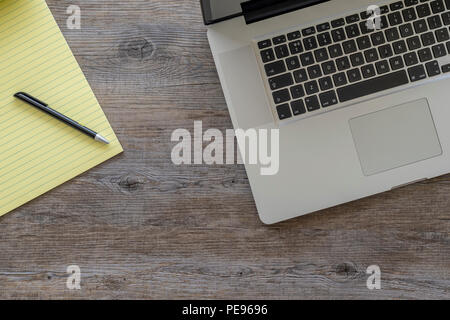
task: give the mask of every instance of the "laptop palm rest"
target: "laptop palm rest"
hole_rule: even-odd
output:
[[[369,176],[389,170],[411,164],[442,155],[442,150],[427,99],[422,99],[361,116],[350,120],[350,126],[361,165],[364,175]]]
[[[243,129],[254,128],[264,124],[273,123],[273,116],[268,105],[267,96],[264,89],[264,84],[258,70],[258,66],[252,46],[245,46],[238,49],[233,50],[220,54],[220,62],[221,72],[224,78],[227,87],[226,91],[233,106],[231,113],[233,117],[234,124],[238,127]]]

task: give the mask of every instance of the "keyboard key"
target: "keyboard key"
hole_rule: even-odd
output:
[[[314,58],[312,53],[310,52],[305,53],[300,55],[301,62],[303,66],[308,66],[312,64],[314,64]]]
[[[333,85],[331,77],[324,77],[319,80],[319,85],[321,90],[324,91],[328,90],[333,88]]]
[[[378,48],[379,54],[381,59],[389,58],[390,57],[394,54],[390,44],[386,44],[386,45],[381,46]]]
[[[312,27],[306,28],[302,30],[303,37],[304,36],[309,36],[315,34],[316,30],[315,32],[315,28],[313,25]]]
[[[263,62],[266,63],[275,60],[275,56],[274,51],[270,48],[271,49],[267,49],[260,52],[261,56]]]
[[[366,65],[362,67],[361,68],[362,74],[364,78],[369,78],[375,76],[376,74],[375,70],[374,65],[370,64],[371,65]]]
[[[289,43],[289,45],[290,51],[292,55],[298,54],[302,52],[303,52],[303,46],[301,41],[299,40]]]
[[[293,72],[294,78],[296,83],[301,83],[308,80],[308,77],[305,69],[301,69]]]
[[[332,91],[325,92],[319,95],[320,101],[323,109],[329,107],[338,103],[338,100],[336,94],[334,90],[330,90]]]
[[[282,89],[284,90],[277,91],[272,93],[275,104],[279,104],[290,100],[290,97],[288,89]]]
[[[375,48],[371,48],[373,49],[366,50],[364,53],[366,60],[366,62],[370,63],[378,60],[379,59],[377,51]]]
[[[345,53],[348,54],[352,53],[357,51],[357,46],[355,41],[353,40],[349,40],[344,42],[343,41],[342,46],[343,48]]]
[[[417,65],[419,66],[415,66],[408,69],[409,79],[410,77],[411,82],[414,82],[425,79],[426,77],[426,73],[423,65]]]
[[[286,45],[281,45],[276,47],[275,48],[275,52],[278,59],[281,59],[286,57],[289,56],[290,52],[289,54],[288,46]]]
[[[380,13],[383,14],[387,14],[389,12],[389,8],[386,4],[385,6],[381,6],[380,9]]]
[[[391,11],[399,10],[403,8],[403,2],[401,1],[400,1],[390,4],[390,7]]]
[[[402,17],[400,12],[393,12],[388,15],[388,19],[390,23],[391,26],[395,26],[400,24],[403,23]]]
[[[268,40],[265,40],[258,42],[258,45],[259,49],[264,49],[269,47],[273,44],[272,43],[270,39],[266,39]]]
[[[445,64],[447,65],[443,65],[442,68],[442,72],[445,73],[446,73],[450,72],[450,64]]]
[[[320,105],[317,96],[312,96],[305,98],[305,103],[308,111],[311,112],[320,109]]]
[[[421,37],[422,42],[423,46],[429,46],[435,44],[436,40],[435,42],[434,34],[431,32],[427,32],[429,33],[422,34]]]
[[[332,42],[332,40],[329,32],[324,32],[326,33],[322,33],[318,35],[317,34],[317,38],[319,45],[319,46],[323,46],[330,45]]]
[[[356,67],[364,64],[364,58],[362,53],[358,52],[350,56],[350,59],[352,66]]]
[[[383,34],[383,32],[379,31],[381,32],[377,32],[371,35],[371,39],[373,44],[373,46],[377,46],[385,43],[385,38]]]
[[[328,48],[329,52],[331,58],[336,58],[343,55],[343,52],[340,44],[336,44],[334,45],[333,45]]]
[[[314,80],[306,83],[305,84],[305,90],[308,95],[314,94],[320,91],[319,90],[319,89],[317,81]]]
[[[445,7],[443,1],[441,0],[435,0],[430,3],[431,9],[434,14],[439,13],[445,11]]]
[[[391,42],[399,39],[400,37],[400,35],[397,28],[390,28],[385,31],[385,33],[387,41]]]
[[[354,23],[359,21],[359,19],[360,19],[358,14],[354,14],[346,17],[346,22],[349,24]]]
[[[333,76],[333,80],[336,87],[346,85],[347,83],[347,81],[346,76],[344,72],[340,72],[342,73],[338,73],[334,75]]]
[[[293,99],[297,99],[302,97],[305,96],[305,92],[302,85],[297,85],[290,88],[291,94]]]
[[[361,19],[367,21],[371,16],[371,14],[369,13],[366,12],[368,11],[364,11],[360,13],[360,15]]]
[[[446,41],[450,39],[450,36],[448,31],[447,28],[441,28],[443,29],[436,30],[435,33],[437,41],[440,42]]]
[[[288,33],[287,36],[289,41],[295,40],[301,38],[301,34],[300,31],[293,31],[295,32]]]
[[[297,56],[293,56],[286,59],[286,64],[289,70],[292,70],[300,68],[300,62],[298,57]]]
[[[299,115],[304,114],[306,113],[306,109],[303,100],[298,100],[291,102],[291,106],[294,117],[295,116]]]
[[[354,24],[350,25],[345,28],[346,34],[348,38],[352,38],[360,36],[360,33],[359,29],[358,24]]]
[[[448,11],[444,13],[441,16],[442,20],[444,25],[450,25],[450,12]]]
[[[287,40],[286,41],[286,36],[284,35],[280,35],[282,36],[278,36],[272,39],[272,40],[274,44],[274,45],[278,45],[286,42]]]
[[[418,36],[413,36],[415,37],[408,38],[407,41],[408,46],[409,50],[415,50],[420,48],[421,46],[420,40]]]
[[[340,102],[344,102],[355,99],[365,96],[396,87],[407,84],[408,80],[406,72],[403,70],[393,73],[389,73],[385,75],[354,84],[341,88],[337,89],[338,94]]]
[[[392,69],[394,71],[400,69],[404,67],[403,59],[401,57],[397,56],[390,59],[391,70]]]
[[[439,44],[432,47],[433,54],[435,58],[439,58],[447,55],[444,44]]]
[[[403,18],[405,22],[407,22],[412,21],[417,19],[417,17],[416,12],[414,8],[408,8],[404,10],[403,9],[402,14]]]
[[[420,62],[419,61],[416,53],[414,52],[411,52],[407,53],[403,56],[406,66],[411,66],[416,64]]]
[[[339,29],[332,30],[331,34],[334,41],[337,42],[345,40],[346,38],[345,32],[343,28],[339,28]]]
[[[334,62],[335,61],[329,61],[322,64],[322,70],[324,75],[326,75],[331,74],[336,72],[336,68]]]
[[[410,22],[399,27],[400,33],[403,38],[409,37],[413,35],[414,33],[412,25],[411,26]]]
[[[422,18],[431,15],[431,11],[429,6],[427,2],[416,7],[417,13],[419,18]]]
[[[323,62],[329,59],[329,56],[327,50],[324,48],[323,48],[316,50],[314,53],[315,59],[316,57],[316,62],[319,63]]]
[[[416,21],[413,23],[416,33],[420,33],[428,31],[428,27],[426,21],[423,19]]]
[[[435,15],[435,16],[430,17],[427,19],[428,25],[430,29],[434,29],[442,27],[442,22],[439,15]]]
[[[446,43],[448,53],[450,54],[450,41]]]
[[[292,77],[293,76],[289,73],[287,73],[285,74],[270,78],[269,81],[270,87],[273,91],[274,90],[280,89],[293,84],[294,83]]]
[[[345,70],[350,68],[350,62],[347,56],[346,56],[336,59],[336,64],[339,71]]]
[[[322,76],[322,73],[319,65],[314,65],[308,68],[308,74],[310,79],[314,79],[318,78]]]
[[[287,70],[283,61],[277,61],[272,63],[267,64],[264,66],[266,74],[269,77],[282,73],[283,73]]]
[[[342,43],[342,47],[344,48],[344,52],[347,54],[349,54],[357,51],[359,49],[357,49],[355,40],[349,40]]]
[[[382,29],[384,29],[389,27],[387,16],[381,16],[380,23],[381,30]]]
[[[408,8],[410,6],[417,5],[419,2],[419,0],[405,0],[405,4]]]
[[[437,75],[441,74],[440,68],[438,62],[436,61],[433,61],[426,63],[425,68],[426,66],[427,73],[429,77],[437,76]]]
[[[395,54],[401,54],[406,52],[407,50],[406,44],[404,40],[400,40],[398,41],[397,41],[392,44]]]
[[[361,32],[361,34],[367,34],[375,30],[371,29],[370,30],[368,26],[367,25],[367,20],[366,20],[364,21],[363,21],[359,23],[359,27]]]
[[[382,74],[386,73],[390,71],[389,64],[387,60],[384,60],[377,62],[375,65],[377,72],[377,73],[381,75]]]
[[[276,107],[279,119],[282,120],[287,119],[292,117],[291,111],[289,105],[290,104],[284,104]]]
[[[370,48],[371,46],[370,38],[367,36],[362,36],[357,39],[357,42],[359,50],[364,50]]]
[[[432,54],[431,50],[429,48],[425,48],[418,51],[418,55],[421,62],[423,62],[427,61],[432,60],[433,57]]]
[[[334,20],[331,23],[332,27],[335,28],[341,27],[345,25],[345,20],[342,18]]]
[[[331,28],[330,23],[326,22],[327,23],[323,23],[316,26],[316,28],[318,32],[322,32],[330,29]]]
[[[303,42],[305,50],[313,50],[317,48],[318,46],[317,41],[315,36],[311,36],[313,37],[310,37],[303,39]]]
[[[350,82],[355,82],[361,80],[362,78],[359,68],[354,68],[356,69],[352,69],[348,71],[347,72],[347,77]]]

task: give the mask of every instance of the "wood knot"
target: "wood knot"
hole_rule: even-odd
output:
[[[349,262],[346,262],[339,264],[336,266],[336,271],[335,269],[336,274],[342,277],[349,278],[354,278],[357,276],[358,272],[356,267],[353,263]]]
[[[154,52],[154,47],[151,41],[144,38],[135,38],[133,39],[128,39],[123,41],[119,46],[119,57],[122,59],[128,59],[132,60],[145,61],[149,60],[152,56]]]
[[[142,189],[144,184],[145,184],[145,180],[144,177],[132,174],[128,174],[119,178],[118,184],[121,188],[122,189],[127,191],[128,192],[135,192]]]

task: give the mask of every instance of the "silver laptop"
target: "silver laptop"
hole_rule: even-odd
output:
[[[202,6],[210,44],[229,110],[235,128],[279,129],[280,167],[277,175],[261,175],[259,165],[245,165],[260,217],[264,223],[271,224],[431,178],[450,172],[450,0],[411,0],[376,2],[365,0],[295,0],[275,1],[203,0]]]

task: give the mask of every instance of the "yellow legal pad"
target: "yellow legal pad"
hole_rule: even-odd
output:
[[[44,0],[0,0],[0,216],[18,207],[114,156],[122,152],[123,150],[70,49]],[[112,144],[106,145],[100,143],[61,122],[13,97],[18,91],[24,91],[44,102],[54,109],[73,119],[106,137]]]

